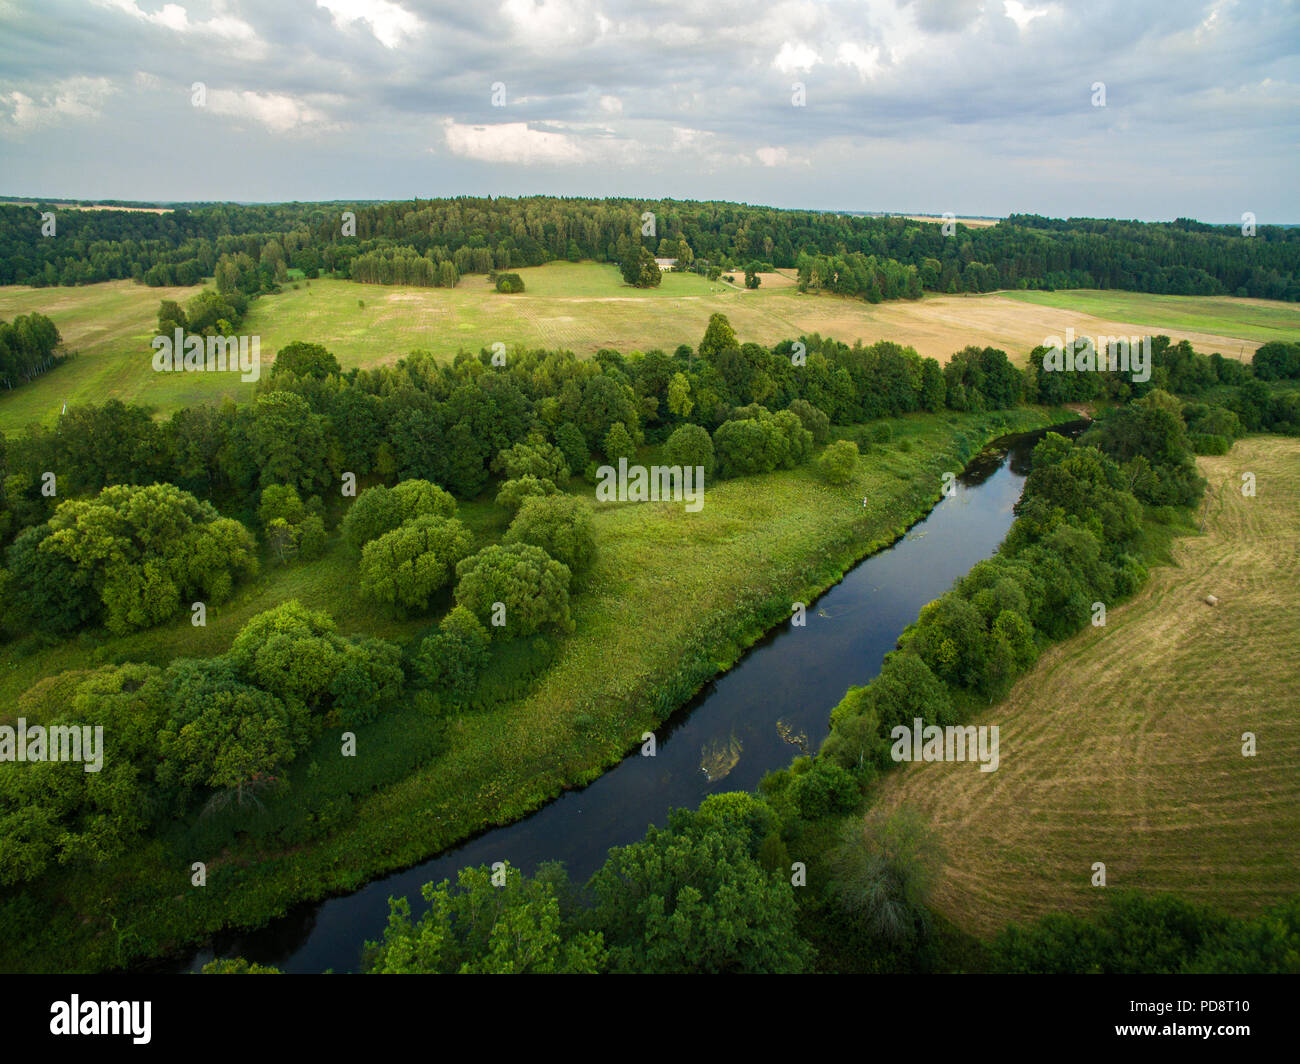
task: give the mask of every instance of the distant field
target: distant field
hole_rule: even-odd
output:
[[[1254,346],[1274,340],[1300,340],[1300,305],[1274,300],[1163,295],[1095,290],[1071,290],[1051,292],[1007,292],[1006,296],[1020,301],[1081,312],[1101,318],[1159,327],[1164,331],[1173,328],[1257,341],[1255,345],[1245,345],[1245,355],[1252,353]],[[1222,354],[1238,356],[1238,351],[1220,350]]]
[[[615,267],[595,264],[556,263],[520,270],[527,291],[513,296],[497,294],[480,275],[467,276],[456,289],[389,287],[322,278],[257,300],[244,329],[260,337],[264,369],[278,349],[295,339],[325,343],[345,367],[390,363],[421,347],[449,359],[462,349],[477,351],[496,342],[572,350],[585,356],[607,346],[624,352],[699,343],[712,312],[726,313],[742,340],[770,344],[814,332],[848,342],[891,339],[943,361],[971,342],[1000,347],[1022,362],[1033,347],[1073,326],[1077,334],[1129,334],[1154,330],[1189,340],[1201,351],[1249,358],[1259,344],[1278,335],[1300,335],[1300,307],[1267,301],[1102,293],[998,293],[976,296],[941,296],[872,305],[856,299],[798,293],[792,271],[766,274],[758,291],[714,281],[689,273],[665,273],[661,288],[637,291],[624,285]],[[78,288],[0,287],[0,319],[36,310],[49,314],[80,357],[32,384],[0,395],[0,431],[12,433],[33,420],[52,425],[64,402],[101,402],[111,397],[153,405],[161,414],[194,402],[249,398],[254,388],[231,374],[155,374],[150,359],[158,305],[163,297],[183,301],[198,289],[156,289],[119,281]],[[1092,295],[1111,302],[1088,306]]]
[[[84,205],[61,203],[56,202],[52,204],[47,202],[40,205],[50,207],[55,211],[64,210],[101,210],[160,214],[173,212],[173,208],[106,205],[102,204]],[[38,203],[26,201],[0,200],[0,204],[22,206],[37,207]]]
[[[955,217],[953,221],[972,228],[986,228],[998,224],[998,219],[959,217]],[[908,215],[909,220],[941,224],[948,220],[942,216],[926,215]]]
[[[1090,628],[1049,651],[1003,702],[975,722],[1000,726],[1000,769],[985,775],[969,764],[910,765],[887,778],[879,800],[887,806],[912,804],[937,826],[949,859],[936,896],[939,909],[964,929],[980,934],[1060,909],[1084,911],[1098,904],[1101,891],[1088,885],[1093,862],[1106,863],[1109,887],[1168,891],[1245,913],[1295,891],[1300,877],[1300,681],[1295,666],[1300,600],[1295,574],[1300,564],[1300,440],[1265,436],[1239,441],[1229,455],[1198,460],[1213,493],[1205,534],[1175,541],[1176,566],[1155,569],[1147,587],[1130,603],[1110,611],[1105,628]],[[1258,756],[1242,757],[1240,736],[1249,730],[1257,736]],[[1241,472],[1256,473],[1258,497],[1242,498]],[[1221,600],[1214,608],[1202,602],[1208,593]]]

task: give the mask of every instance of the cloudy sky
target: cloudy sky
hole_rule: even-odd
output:
[[[145,200],[375,199],[458,194],[625,195],[737,200],[791,207],[1000,215],[1015,211],[1152,219],[1188,216],[1225,223],[1253,210],[1261,223],[1300,221],[1300,2],[1288,0],[673,0],[0,0],[0,194]]]

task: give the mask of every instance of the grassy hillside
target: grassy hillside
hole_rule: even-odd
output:
[[[1086,910],[1098,904],[1101,891],[1088,885],[1094,861],[1106,863],[1109,886],[1172,891],[1243,914],[1293,891],[1300,879],[1300,682],[1295,666],[1300,600],[1295,574],[1300,562],[1300,440],[1257,436],[1239,441],[1228,455],[1198,460],[1211,488],[1204,535],[1182,537],[1173,545],[1174,566],[1155,569],[1148,585],[1129,603],[1110,612],[1105,628],[1090,628],[1050,650],[1001,704],[981,714],[975,723],[1000,726],[1001,768],[985,775],[964,764],[913,764],[886,777],[879,800],[887,806],[913,804],[936,825],[949,858],[935,904],[963,929],[987,936],[1005,924],[1063,909]],[[1241,473],[1255,472],[1259,494],[1243,498]],[[1257,735],[1258,756],[1242,756],[1242,733]],[[1213,608],[1202,600],[1211,593],[1220,600]]]
[[[615,267],[592,264],[555,263],[518,271],[527,285],[524,294],[497,294],[482,276],[469,275],[454,289],[390,287],[321,278],[255,301],[243,330],[260,338],[265,368],[277,350],[295,339],[326,343],[345,367],[391,362],[418,348],[449,358],[462,348],[475,351],[495,343],[569,349],[586,356],[606,346],[623,351],[698,343],[713,312],[727,313],[741,340],[770,344],[813,331],[848,342],[892,339],[942,361],[971,342],[1000,347],[1019,360],[1044,339],[1072,326],[1079,335],[1154,330],[1189,339],[1199,350],[1249,358],[1258,344],[1279,334],[1300,335],[1300,308],[1262,301],[1104,293],[999,293],[977,296],[931,296],[916,302],[869,303],[844,297],[799,294],[790,272],[767,274],[756,292],[689,274],[666,274],[660,288],[640,291],[624,285]],[[13,433],[31,421],[53,424],[64,402],[101,402],[111,397],[153,405],[162,414],[192,402],[251,397],[254,388],[231,374],[153,372],[150,346],[160,299],[186,300],[196,289],[151,289],[122,281],[78,288],[0,288],[0,319],[37,310],[50,315],[79,357],[29,385],[0,395],[0,432]],[[1091,295],[1115,301],[1091,306]]]

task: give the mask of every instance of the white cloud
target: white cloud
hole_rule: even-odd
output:
[[[86,119],[100,117],[105,99],[118,91],[107,78],[74,77],[59,81],[37,99],[16,90],[0,97],[10,108],[10,123],[21,132],[46,127],[67,119]]]
[[[785,73],[791,73],[797,70],[810,71],[820,60],[819,54],[806,44],[785,41],[772,63],[773,67]]]
[[[1018,29],[1022,30],[1035,19],[1043,17],[1049,13],[1047,8],[1031,8],[1018,0],[1004,0],[1004,9],[1006,16],[1016,23]]]
[[[860,77],[864,80],[874,77],[880,68],[879,57],[879,49],[874,46],[868,49],[852,42],[844,42],[838,49],[835,60],[836,64],[852,66],[856,69]]]
[[[329,128],[328,116],[316,107],[284,94],[226,90],[213,90],[208,93],[206,108],[216,114],[255,122],[276,133],[286,133],[302,127]]]
[[[786,148],[769,146],[757,149],[754,154],[761,164],[766,167],[782,167],[795,165],[802,166],[810,165],[809,160],[803,157],[791,155]]]
[[[446,147],[455,155],[484,162],[532,165],[558,165],[580,163],[587,160],[588,154],[574,138],[566,134],[533,129],[523,122],[488,125],[461,124],[452,119],[445,119],[443,124]]]
[[[588,0],[502,0],[500,11],[512,25],[517,40],[536,49],[546,49],[569,43],[578,43],[607,33],[613,24],[602,14],[594,12]]]
[[[386,48],[393,49],[407,39],[415,36],[424,25],[419,18],[399,5],[388,0],[317,0],[317,6],[328,10],[336,28],[342,29],[357,21],[362,21],[368,24],[373,35]]]
[[[623,106],[621,101],[618,97],[611,95],[602,95],[599,99],[599,105],[602,110],[608,113],[617,114],[621,114],[623,110]]]
[[[671,147],[672,151],[695,150],[702,149],[713,136],[712,132],[683,127],[674,127],[672,131],[673,137]]]
[[[144,12],[134,0],[94,0],[101,6],[110,8],[160,27],[184,34],[193,33],[206,34],[247,44],[257,40],[256,33],[248,23],[239,18],[225,13],[223,3],[214,4],[215,12],[212,18],[191,23],[186,8],[174,3],[167,3],[158,11],[151,13]]]

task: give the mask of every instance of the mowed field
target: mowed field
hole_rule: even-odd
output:
[[[1092,627],[1048,652],[1005,700],[973,723],[1000,726],[1000,768],[986,775],[971,764],[912,764],[886,778],[879,799],[884,806],[912,805],[922,811],[939,832],[948,862],[937,891],[936,906],[961,927],[980,935],[1060,909],[1085,911],[1099,904],[1102,890],[1089,885],[1094,861],[1106,864],[1108,889],[1166,890],[1243,914],[1295,891],[1300,881],[1300,676],[1296,669],[1300,616],[1300,524],[1300,439],[1261,437],[1239,441],[1226,456],[1198,459],[1212,494],[1204,534],[1175,541],[1175,566],[1154,569],[1149,583],[1130,603],[1109,612],[1105,628]],[[1257,497],[1241,496],[1242,472],[1257,475]],[[1242,756],[1244,732],[1257,737],[1257,756]],[[1212,608],[1202,600],[1210,593],[1221,600]]]
[[[764,275],[759,290],[744,290],[740,274],[733,285],[687,273],[666,273],[660,289],[638,290],[625,286],[615,267],[590,263],[555,263],[520,271],[527,291],[509,296],[496,293],[481,275],[469,275],[454,289],[377,286],[330,279],[302,282],[255,302],[241,331],[260,337],[264,371],[277,350],[296,339],[325,343],[345,367],[390,363],[419,348],[449,359],[460,350],[476,351],[497,344],[570,349],[586,357],[603,348],[631,351],[699,344],[711,313],[726,313],[742,340],[769,344],[815,332],[847,342],[893,340],[944,361],[968,343],[989,344],[1023,361],[1033,347],[1073,326],[1077,335],[1159,332],[1191,340],[1198,350],[1249,358],[1257,346],[1276,335],[1300,336],[1300,306],[1255,300],[1207,299],[1096,293],[1044,293],[1062,306],[1021,298],[1035,293],[940,296],[872,305],[857,299],[797,292],[792,271]],[[183,302],[199,289],[155,289],[122,281],[78,288],[0,287],[0,319],[38,310],[51,316],[78,358],[31,384],[0,395],[0,431],[11,433],[33,421],[52,425],[64,402],[101,402],[111,397],[153,405],[160,415],[194,402],[250,398],[254,386],[231,373],[154,373],[151,362],[158,304],[164,297]],[[1085,297],[1093,294],[1119,302],[1087,308]]]

